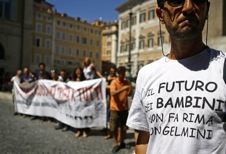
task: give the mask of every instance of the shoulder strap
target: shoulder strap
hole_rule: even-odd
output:
[[[226,82],[226,57],[224,61],[224,64],[223,68],[224,66],[223,71],[223,77],[225,84]]]

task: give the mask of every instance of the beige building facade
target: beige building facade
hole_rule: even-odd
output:
[[[162,35],[163,49],[161,46],[161,38],[159,25],[159,21],[155,12],[155,9],[157,5],[156,0],[127,0],[127,1],[115,9],[119,12],[119,29],[118,44],[117,61],[117,65],[123,65],[127,66],[129,53],[129,49],[131,48],[131,72],[132,76],[135,76],[138,70],[144,65],[152,62],[160,58],[165,54],[170,51],[170,39],[164,25],[161,26],[162,31]],[[208,29],[206,24],[203,31],[203,40],[211,47],[219,50],[226,51],[226,12],[224,8],[226,8],[226,2],[223,0],[210,0],[210,7],[208,21]],[[131,47],[129,47],[129,41],[131,37]],[[130,25],[130,19],[132,24]]]
[[[116,62],[117,47],[118,41],[118,22],[116,21],[113,22],[105,23],[102,29],[102,61],[107,61],[111,62],[115,64]]]
[[[208,19],[208,30],[207,27],[207,23],[206,25],[203,32],[203,37],[205,43],[207,41],[207,45],[218,50],[220,50],[226,53],[226,8],[226,1],[224,0],[209,0],[210,2],[210,7]],[[206,38],[207,35],[207,39]]]
[[[166,31],[164,26],[162,26],[162,33],[160,33],[159,25],[159,21],[157,17],[155,12],[156,4],[156,0],[145,0],[141,1],[137,0],[127,0],[125,3],[115,9],[119,12],[119,27],[118,46],[117,61],[117,65],[122,65],[127,66],[129,63],[129,51],[131,56],[130,60],[131,66],[131,76],[135,76],[139,69],[144,65],[152,62],[162,57],[162,49],[161,42],[165,43],[169,43],[169,37]]]
[[[102,30],[102,74],[106,76],[108,75],[111,67],[116,67],[117,58],[118,42],[118,21],[112,21],[114,22],[103,23]]]

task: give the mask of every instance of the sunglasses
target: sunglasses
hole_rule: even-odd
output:
[[[159,2],[158,0],[158,5],[161,7],[163,7],[163,4],[167,1],[170,6],[175,7],[182,6],[184,4],[185,0],[160,0]],[[209,1],[207,0],[192,0],[192,2],[196,4],[200,4]]]

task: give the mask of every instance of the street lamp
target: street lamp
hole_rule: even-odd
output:
[[[133,14],[130,9],[129,16],[129,45],[128,60],[127,66],[128,68],[128,75],[130,76],[128,76],[131,81],[132,76],[131,73],[131,55],[132,45],[131,40],[132,42],[131,38],[132,40],[132,32],[131,34],[132,30],[132,16]]]

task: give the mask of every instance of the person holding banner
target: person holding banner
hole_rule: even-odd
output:
[[[45,69],[46,66],[45,63],[41,62],[40,64],[39,62],[39,71],[36,73],[35,80],[44,79],[51,79],[50,75]],[[31,118],[31,120],[35,120],[39,118],[37,116],[33,116],[35,117]],[[40,119],[44,120],[42,121],[45,121],[49,118],[44,118],[46,117]]]
[[[30,74],[30,71],[26,66],[23,70],[23,74],[20,79],[20,82],[21,84],[30,83],[34,81],[34,77]]]
[[[87,80],[89,80],[99,78],[103,78],[102,74],[98,71],[96,69],[94,65],[91,61],[89,57],[86,57],[84,60],[84,67],[83,72]]]
[[[56,70],[51,70],[50,76],[51,78],[51,80],[56,81],[58,81],[58,75]]]
[[[129,82],[129,81],[125,79],[126,68],[123,66],[117,67],[117,71],[118,77],[111,82],[110,87],[110,93],[111,97],[110,104],[110,130],[112,134],[114,141],[114,146],[112,150],[112,154],[117,152],[122,148],[126,148],[126,144],[124,142],[125,137],[127,128],[126,123],[127,118],[128,114],[128,96],[132,94],[132,87]]]
[[[14,85],[14,82],[18,84],[19,85],[20,83],[20,79],[22,72],[21,70],[17,70],[16,75],[11,78],[11,81],[12,85]],[[14,91],[12,88],[12,99],[13,105],[14,103]],[[18,113],[14,111],[14,115],[17,115]],[[12,86],[13,89],[14,86]]]
[[[61,70],[60,73],[60,75],[58,77],[58,81],[67,83],[69,80],[66,75],[66,71],[65,70]],[[62,129],[63,132],[67,131],[69,128],[69,126],[59,121],[58,121],[56,126],[55,127],[56,130],[61,129]]]
[[[39,63],[39,72],[37,72],[36,76],[36,80],[43,79],[50,79],[50,75],[49,74],[45,69],[46,66],[45,63],[41,63],[43,62]]]
[[[83,72],[83,69],[80,67],[78,67],[74,69],[72,76],[72,80],[78,82],[86,80],[85,76]],[[77,129],[77,131],[75,135],[75,137],[80,137],[81,133],[82,133],[84,138],[85,138],[89,135],[87,134],[88,128],[80,128],[82,129]]]

